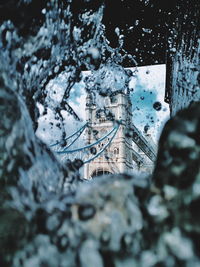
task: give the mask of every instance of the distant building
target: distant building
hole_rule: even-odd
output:
[[[104,174],[115,173],[132,173],[134,169],[146,172],[152,172],[153,168],[153,163],[139,147],[133,141],[131,129],[133,127],[132,120],[132,103],[129,95],[121,92],[112,97],[104,96],[104,103],[105,109],[98,109],[96,105],[93,101],[92,96],[88,94],[86,101],[86,119],[89,124],[86,134],[86,143],[89,144],[93,143],[101,138],[115,127],[116,121],[120,122],[119,128],[111,143],[102,154],[91,162],[85,165],[84,174],[85,179]],[[145,144],[148,138],[150,142],[150,136],[146,135]],[[142,141],[144,141],[144,137],[142,137]],[[153,144],[152,139],[150,144]],[[98,144],[103,146],[105,144]]]

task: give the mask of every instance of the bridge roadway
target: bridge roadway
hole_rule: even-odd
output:
[[[145,138],[141,133],[136,127],[136,126],[132,124],[132,125],[129,131],[131,132],[129,134],[133,141],[145,154],[151,161],[155,162],[156,158],[156,151],[153,147],[149,142],[149,141],[145,139]]]

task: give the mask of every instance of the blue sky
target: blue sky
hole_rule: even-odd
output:
[[[136,78],[132,79],[132,80],[129,86],[133,88],[133,92],[131,97],[132,101],[133,111],[133,122],[142,132],[145,125],[149,125],[149,132],[156,141],[159,137],[162,129],[165,123],[169,118],[169,105],[164,102],[165,88],[166,67],[163,63],[162,65],[158,65],[139,67],[137,73]],[[161,105],[161,110],[158,111],[153,108],[153,104],[158,101]]]

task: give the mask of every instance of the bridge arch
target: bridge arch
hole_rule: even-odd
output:
[[[102,168],[97,168],[94,170],[93,171],[91,175],[92,178],[102,176],[100,175],[104,175],[113,174],[106,168],[107,169]]]

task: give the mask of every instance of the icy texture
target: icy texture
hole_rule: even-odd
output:
[[[17,4],[13,1],[9,1],[10,7],[22,17],[21,21],[13,21],[9,16],[0,28],[0,46],[1,74],[4,79],[0,85],[1,118],[0,141],[0,183],[1,187],[0,204],[1,219],[0,226],[0,266],[26,267],[33,266],[71,267],[76,266],[86,267],[118,266],[116,267],[151,266],[199,266],[199,240],[200,236],[199,219],[200,184],[199,161],[200,155],[199,130],[200,112],[199,103],[180,113],[166,125],[161,137],[156,169],[152,177],[113,175],[90,181],[81,181],[77,171],[83,165],[81,161],[68,162],[65,167],[60,165],[50,150],[36,138],[34,131],[37,127],[37,101],[42,104],[45,112],[48,107],[52,109],[60,122],[63,120],[61,112],[64,108],[78,120],[79,118],[68,104],[71,86],[81,79],[80,74],[81,67],[93,69],[95,84],[99,85],[95,90],[96,96],[102,89],[99,80],[105,70],[108,75],[103,84],[109,84],[108,96],[112,85],[118,90],[124,90],[130,75],[117,65],[121,62],[120,50],[123,45],[123,37],[117,28],[116,32],[119,37],[119,46],[116,50],[110,49],[104,37],[104,27],[100,24],[103,12],[102,4],[92,6],[90,1],[82,1],[83,6],[76,8],[77,1],[52,1],[46,6],[38,6],[37,15],[33,12],[31,22],[26,18],[31,15],[24,8],[29,8],[33,1],[24,0]],[[52,96],[51,87],[46,86],[64,70],[66,74],[66,89],[58,102]],[[122,74],[116,76],[115,71]]]
[[[33,186],[37,192],[39,198],[43,200],[47,197],[48,193],[53,192],[55,193],[61,189],[59,185],[64,178],[64,171],[60,165],[56,161],[54,156],[36,137],[34,133],[30,117],[25,105],[17,96],[15,93],[1,84],[0,92],[1,110],[3,117],[1,121],[1,133],[0,154],[1,152],[0,164],[1,168],[0,173],[0,177],[2,184],[14,186],[18,183],[22,190],[32,191]]]
[[[200,100],[200,76],[199,72],[200,70],[199,57],[200,51],[199,28],[199,1],[194,1],[191,5],[191,1],[185,0],[187,1],[179,1],[179,5],[174,9],[172,14],[174,17],[173,25],[171,22],[170,26],[168,42],[168,64],[172,67],[169,69],[167,81],[168,95],[170,102],[170,106],[172,115],[175,115],[177,111],[183,108],[188,106],[191,102]]]
[[[98,64],[98,49],[102,49],[102,42],[99,42],[101,31],[101,22],[103,8],[100,3],[92,13],[85,2],[85,7],[87,10],[80,8],[80,14],[77,14],[76,3],[71,5],[69,1],[60,2],[55,0],[48,3],[46,8],[40,10],[41,6],[36,4],[35,16],[40,12],[40,23],[33,19],[31,29],[27,29],[22,20],[18,28],[23,28],[19,32],[12,21],[8,20],[2,24],[0,30],[1,34],[0,39],[2,74],[5,79],[6,85],[15,90],[23,96],[36,128],[37,126],[38,111],[36,105],[37,101],[44,106],[46,112],[47,106],[52,109],[60,122],[62,128],[62,117],[61,110],[65,109],[77,119],[79,119],[67,102],[71,89],[75,82],[80,80],[80,71],[82,66],[91,68],[92,65]],[[65,78],[66,87],[63,93],[61,101],[52,104],[49,100],[49,94],[54,94],[46,91],[46,87],[50,81],[58,76],[61,72],[65,72]],[[27,5],[22,3],[17,6],[17,13]],[[84,35],[85,31],[89,31],[87,35]],[[35,27],[34,33],[30,30]],[[31,0],[29,5],[31,10]],[[94,59],[94,62],[89,62]]]
[[[80,184],[77,188],[76,195],[73,197],[68,194],[59,193],[43,204],[37,204],[37,209],[32,211],[31,228],[22,217],[26,207],[21,213],[11,215],[17,220],[22,220],[25,231],[21,248],[17,250],[13,258],[13,266],[28,266],[32,264],[47,264],[51,266],[108,266],[144,266],[148,267],[158,265],[174,267],[178,265],[187,266],[199,266],[199,260],[198,243],[200,231],[199,224],[199,215],[198,211],[200,191],[199,168],[194,159],[199,160],[199,144],[196,138],[198,131],[197,123],[200,117],[199,103],[180,113],[166,125],[161,138],[156,170],[152,178],[153,182],[151,186],[148,178],[120,175],[103,177]],[[187,140],[189,133],[196,142],[193,146],[183,146],[179,143],[174,142],[170,135],[178,121],[176,132],[182,136],[182,141]],[[174,162],[178,162],[184,166],[184,170],[189,171],[190,175],[179,173],[174,177]],[[192,151],[196,151],[196,156],[190,159],[190,153],[183,153]],[[198,167],[194,168],[193,162]]]

